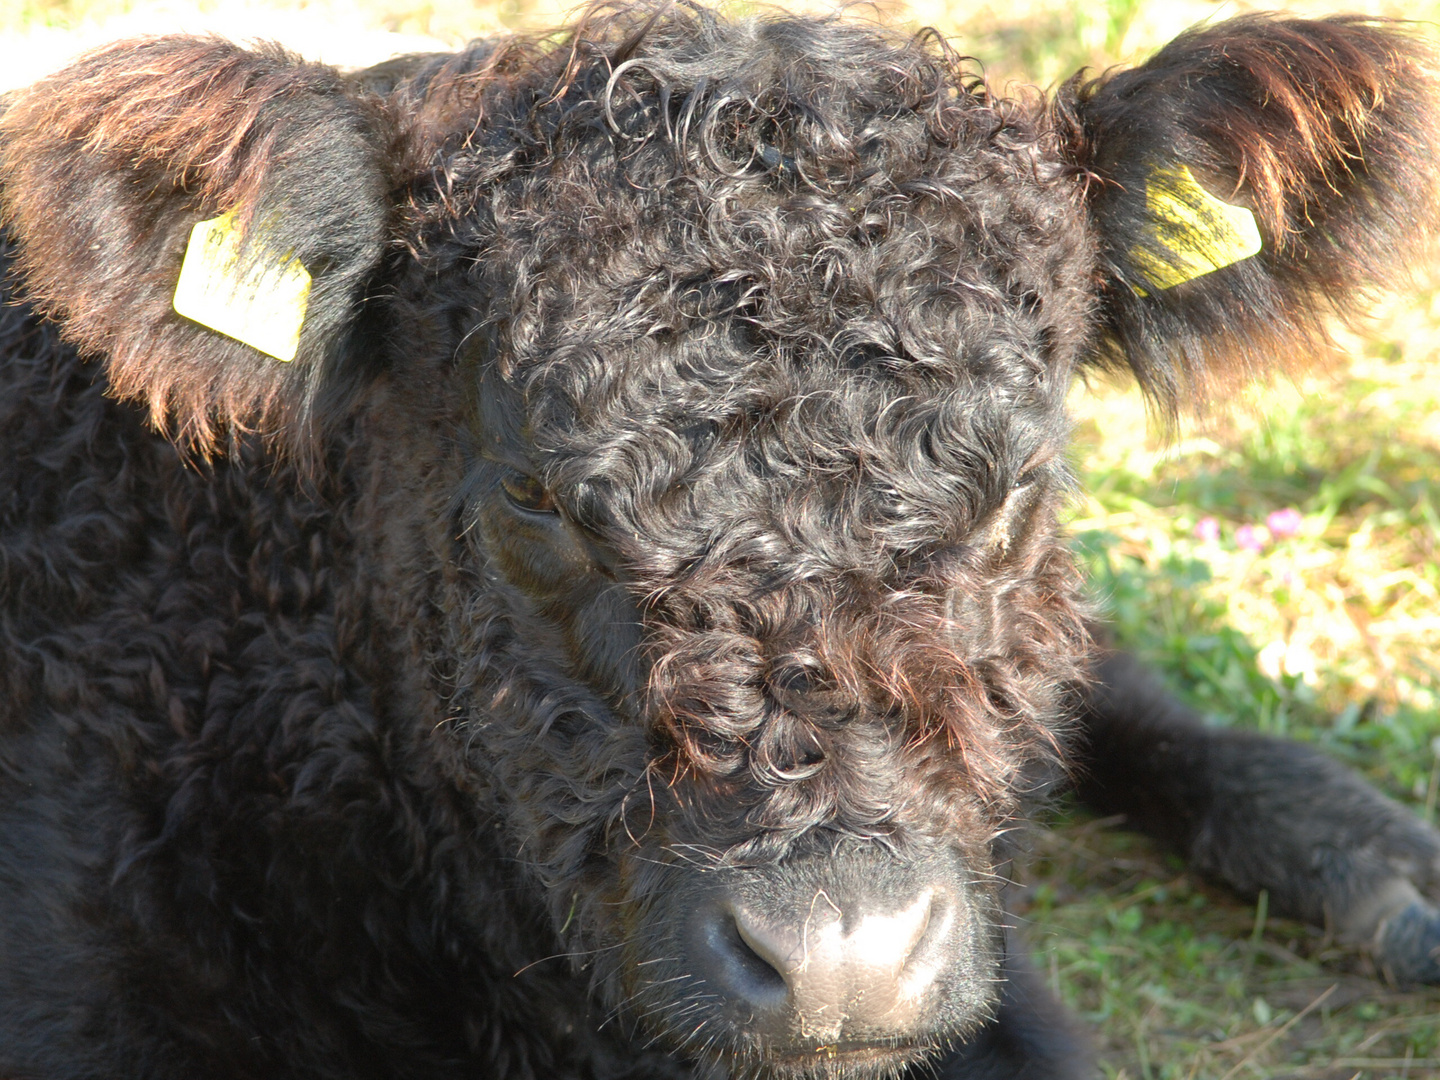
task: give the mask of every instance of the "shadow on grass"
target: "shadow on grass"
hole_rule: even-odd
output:
[[[1249,906],[1195,876],[1148,840],[1123,831],[1113,819],[1095,820],[1066,806],[1055,829],[1038,836],[1024,879],[1032,883],[1016,913],[1025,921],[1041,967],[1064,1000],[1092,1025],[1106,1076],[1138,1080],[1232,1080],[1239,1076],[1269,1080],[1345,1080],[1390,1077],[1431,1080],[1440,1076],[1440,990],[1402,990],[1389,986],[1364,956],[1335,942],[1321,930],[1267,916],[1264,902]]]
[[[1364,955],[1315,928],[1268,916],[1265,900],[1250,905],[1188,871],[1178,859],[1111,819],[1098,820],[1067,803],[1058,808],[1056,828],[1037,836],[1030,862],[1019,875],[1029,886],[1016,914],[1029,922],[1040,966],[1062,997],[1095,1027],[1106,1075],[1134,1080],[1277,1079],[1440,1078],[1440,990],[1402,990],[1388,984]],[[1440,725],[1432,711],[1370,700],[1335,715],[1323,709],[1313,688],[1296,676],[1271,677],[1261,670],[1259,647],[1227,621],[1228,605],[1209,562],[1186,544],[1170,544],[1162,555],[1135,550],[1136,537],[1090,528],[1075,535],[1075,547],[1121,643],[1158,668],[1174,690],[1214,721],[1316,741],[1362,770],[1394,796],[1427,795],[1432,815],[1439,768],[1429,740]],[[1244,491],[1255,515],[1296,503],[1297,486],[1324,501],[1324,487],[1282,468],[1272,476],[1223,465],[1212,475],[1174,483],[1165,492],[1189,514],[1227,510],[1208,493]],[[1376,513],[1374,494],[1340,503],[1350,516]]]

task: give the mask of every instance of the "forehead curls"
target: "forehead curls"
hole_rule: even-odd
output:
[[[835,16],[756,15],[735,21],[681,4],[647,1],[636,4],[596,4],[563,33],[482,40],[460,54],[420,65],[391,91],[394,115],[405,118],[404,153],[417,182],[410,209],[416,246],[433,253],[440,236],[484,232],[485,204],[499,187],[535,176],[555,199],[567,173],[586,174],[571,195],[600,194],[599,176],[645,186],[687,179],[707,185],[764,178],[797,193],[832,194],[874,183],[896,191],[911,183],[943,198],[946,182],[932,166],[935,150],[993,143],[1014,149],[1039,139],[1031,107],[992,97],[977,74],[933,31],[910,37]]]

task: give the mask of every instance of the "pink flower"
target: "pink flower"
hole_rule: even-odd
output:
[[[1218,520],[1212,516],[1207,516],[1200,519],[1196,524],[1192,534],[1198,539],[1205,542],[1215,542],[1220,536],[1220,526]]]
[[[1236,529],[1235,540],[1238,547],[1255,552],[1259,552],[1263,550],[1266,544],[1266,538],[1255,525],[1245,524]]]
[[[1277,539],[1292,537],[1299,533],[1302,523],[1302,516],[1299,511],[1293,508],[1286,508],[1271,512],[1266,519],[1266,524],[1272,536]]]

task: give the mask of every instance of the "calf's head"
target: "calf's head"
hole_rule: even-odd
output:
[[[1004,950],[996,883],[1005,832],[1063,757],[1067,697],[1084,678],[1088,641],[1076,576],[1055,516],[1068,491],[1064,397],[1083,364],[1127,365],[1166,411],[1190,394],[1319,344],[1322,317],[1398,271],[1433,229],[1435,129],[1428,49],[1406,29],[1360,21],[1235,20],[1187,34],[1140,68],[1019,102],[995,97],[931,34],[909,39],[842,19],[726,19],[704,10],[657,7],[594,13],[564,37],[504,40],[344,77],[281,53],[178,38],[116,45],[10,100],[0,121],[0,181],[24,287],[155,421],[203,452],[254,431],[283,455],[360,472],[357,518],[377,581],[437,714],[410,718],[453,785],[493,819],[553,924],[552,948],[589,970],[595,1000],[673,1051],[765,1075],[884,1075],[978,1029],[994,1009]],[[249,264],[302,263],[313,279],[294,359],[285,363],[175,313],[171,298],[194,224],[234,211]]]

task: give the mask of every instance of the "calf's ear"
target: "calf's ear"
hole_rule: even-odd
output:
[[[146,403],[155,422],[205,451],[226,435],[252,428],[283,437],[308,428],[335,374],[384,248],[390,215],[387,137],[383,114],[374,99],[350,88],[333,69],[303,62],[277,48],[244,49],[216,39],[158,38],[112,45],[8,99],[0,117],[0,214],[16,255],[21,292],[61,324],[62,332],[84,352],[105,361],[114,394]]]
[[[1437,230],[1440,134],[1434,49],[1405,25],[1355,18],[1300,20],[1252,16],[1200,27],[1174,40],[1142,66],[1089,80],[1077,75],[1055,96],[1052,113],[1063,147],[1084,183],[1087,207],[1100,242],[1104,331],[1099,361],[1131,370],[1163,411],[1233,382],[1324,351],[1328,317],[1355,313],[1373,287],[1403,283],[1408,269],[1430,250]]]

